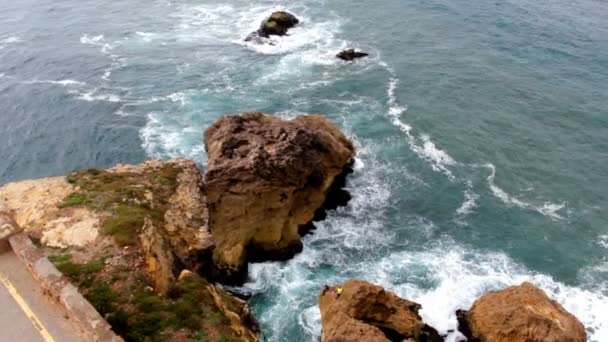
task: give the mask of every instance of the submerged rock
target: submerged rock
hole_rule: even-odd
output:
[[[336,57],[343,60],[348,61],[352,61],[352,60],[368,56],[370,54],[358,51],[355,51],[355,49],[346,49],[337,54]]]
[[[271,16],[264,20],[261,24],[260,28],[256,31],[250,34],[245,40],[248,41],[261,42],[260,38],[267,38],[272,35],[283,36],[287,34],[288,30],[294,27],[299,23],[299,19],[290,13],[283,11],[276,11],[271,14]]]
[[[323,217],[321,210],[343,204],[345,196],[336,196],[335,184],[343,185],[343,174],[348,173],[355,154],[353,145],[335,125],[320,115],[300,116],[292,120],[284,120],[277,117],[260,113],[247,113],[237,116],[223,117],[206,130],[204,137],[208,160],[205,180],[210,229],[216,243],[213,258],[217,279],[223,282],[236,283],[244,281],[247,273],[247,261],[276,260],[286,260],[301,251],[300,228],[309,225],[313,219]],[[342,203],[331,203],[339,199]]]
[[[513,286],[502,290],[489,293],[476,300],[469,311],[458,310],[457,314],[459,325],[459,330],[471,341],[514,342],[582,342],[586,341],[586,334],[583,324],[574,316],[568,312],[558,303],[550,298],[540,289],[530,283],[526,282],[518,286]]]
[[[404,341],[443,341],[442,337],[431,327],[425,324],[418,313],[421,308],[419,304],[403,299],[379,286],[360,280],[349,280],[342,285],[324,288],[319,297],[319,303],[323,328],[322,342],[348,342],[371,341],[375,342]],[[341,288],[341,294],[337,289]]]

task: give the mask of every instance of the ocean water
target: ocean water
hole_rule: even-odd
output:
[[[337,0],[235,1],[193,0],[74,1],[26,0],[0,3],[0,184],[15,180],[61,174],[76,168],[101,167],[153,158],[188,157],[205,166],[202,131],[222,114],[261,110],[289,118],[301,113],[321,113],[340,126],[357,145],[359,155],[347,185],[354,197],[348,206],[331,213],[312,235],[305,237],[304,251],[289,262],[252,264],[249,282],[238,290],[253,294],[250,304],[268,341],[317,341],[321,333],[320,314],[316,302],[320,287],[354,277],[377,283],[423,305],[422,317],[453,341],[458,340],[454,310],[468,307],[480,294],[527,280],[539,286],[581,319],[588,331],[589,341],[608,341],[608,4],[602,0],[504,0],[413,0],[353,1]],[[288,9],[303,20],[290,36],[274,39],[273,45],[258,46],[242,41],[275,9]],[[343,63],[332,56],[344,47],[358,47],[372,55],[355,63]]]

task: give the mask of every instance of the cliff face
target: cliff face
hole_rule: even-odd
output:
[[[128,341],[163,340],[184,341],[202,334],[214,340],[231,337],[244,341],[254,341],[258,339],[257,325],[249,312],[246,304],[195,274],[187,279],[177,279],[183,268],[205,275],[212,267],[211,258],[214,242],[207,226],[207,214],[202,176],[194,162],[179,159],[165,162],[151,161],[138,165],[120,165],[107,170],[90,170],[74,172],[66,176],[8,184],[0,189],[0,205],[31,237],[40,241],[41,247],[62,272],[71,280],[120,335]]]
[[[257,325],[245,303],[207,280],[238,283],[246,278],[248,261],[288,259],[301,250],[300,234],[311,228],[312,221],[324,218],[324,211],[345,204],[350,197],[342,188],[354,157],[354,146],[333,124],[319,115],[303,116],[288,121],[259,112],[221,118],[205,132],[205,144],[208,154],[208,163],[204,177],[193,161],[178,159],[164,162],[150,161],[137,165],[121,165],[105,170],[94,169],[74,172],[65,176],[13,183],[0,188],[0,208],[26,230],[29,236],[40,241],[41,247],[64,274],[70,278],[120,335],[131,341],[156,340],[186,341],[200,331],[213,340],[231,337],[244,341],[259,340]]]
[[[249,113],[238,116],[228,116],[219,120],[205,132],[205,145],[208,155],[208,162],[205,177],[209,215],[209,225],[217,245],[213,257],[220,279],[229,282],[240,282],[246,274],[247,260],[281,260],[288,259],[301,250],[300,232],[302,227],[311,223],[316,214],[322,217],[322,206],[335,207],[341,196],[335,196],[336,190],[332,188],[338,177],[347,172],[355,154],[352,143],[329,121],[318,115],[300,116],[292,120],[285,120],[272,116],[259,113]]]

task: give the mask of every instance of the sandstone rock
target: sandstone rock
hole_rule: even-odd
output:
[[[93,254],[113,243],[111,235],[125,236],[122,230],[132,229],[134,233],[133,243],[140,243],[147,267],[158,291],[164,294],[168,285],[174,278],[174,269],[186,267],[204,274],[211,270],[211,253],[214,243],[208,228],[202,175],[195,162],[183,159],[175,159],[168,161],[149,161],[135,165],[119,165],[106,170],[87,170],[74,172],[66,177],[57,177],[11,183],[0,188],[0,204],[30,236],[39,238],[44,246],[63,248],[77,247],[85,253]],[[115,231],[107,232],[109,225]]]
[[[139,236],[142,252],[146,267],[146,271],[152,280],[155,292],[165,295],[175,280],[175,260],[170,248],[158,229],[151,220],[146,219],[143,229]]]
[[[180,283],[192,281],[192,285],[196,285],[199,291],[205,291],[211,298],[216,310],[229,321],[230,328],[233,330],[236,340],[244,342],[256,342],[260,341],[258,323],[252,315],[248,307],[247,303],[237,298],[232,296],[220,287],[212,284],[201,278],[197,275],[184,269],[181,273],[178,279]],[[201,305],[209,305],[209,303],[201,303]],[[204,309],[209,311],[209,306]]]
[[[211,260],[210,253],[214,246],[214,241],[208,227],[208,216],[204,191],[203,177],[197,166],[193,161],[182,159],[177,159],[172,162],[180,169],[176,179],[177,184],[174,194],[168,199],[168,207],[164,215],[163,231],[166,240],[182,265],[203,274],[208,273],[212,266],[206,262]]]
[[[336,57],[343,60],[348,61],[352,61],[352,60],[368,56],[370,54],[358,51],[355,51],[355,49],[346,49],[337,54]]]
[[[290,13],[283,11],[276,11],[271,14],[271,16],[264,20],[261,25],[259,29],[251,34],[246,38],[246,41],[259,41],[259,38],[267,38],[273,35],[282,36],[286,35],[288,31],[299,23],[299,19]]]
[[[512,342],[586,342],[586,333],[583,325],[577,318],[568,312],[558,303],[550,299],[544,292],[528,282],[525,282],[519,286],[514,286],[498,291],[489,293],[476,300],[469,312],[460,310],[457,314],[459,322],[459,330],[471,341]]]
[[[335,207],[336,203],[329,203],[341,196],[326,196],[335,193],[332,187],[336,180],[343,181],[342,175],[349,172],[355,154],[353,145],[335,125],[319,115],[300,116],[292,120],[285,120],[269,115],[258,113],[247,113],[242,115],[223,117],[206,130],[204,137],[208,160],[205,178],[210,230],[216,242],[213,258],[218,277],[224,282],[235,283],[243,281],[247,270],[247,260],[283,260],[291,257],[302,249],[299,228],[308,225],[314,218],[323,216],[319,211],[326,207]]]
[[[319,300],[323,329],[322,341],[326,342],[391,341],[443,341],[442,337],[432,328],[425,324],[418,313],[421,308],[419,304],[402,299],[381,287],[359,280],[349,280],[342,285],[343,292],[339,295],[336,291],[336,287],[326,287],[321,293]]]

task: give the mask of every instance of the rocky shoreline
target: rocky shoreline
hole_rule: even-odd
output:
[[[0,188],[0,208],[34,240],[62,273],[72,281],[119,335],[128,341],[169,340],[260,341],[260,330],[245,301],[225,291],[222,285],[240,285],[247,279],[249,262],[290,259],[302,250],[301,236],[314,231],[314,222],[325,219],[325,212],[347,204],[351,196],[344,190],[356,153],[352,142],[332,123],[320,115],[302,115],[288,121],[263,113],[246,113],[222,117],[205,131],[204,140],[208,161],[204,173],[190,160],[150,161],[137,165],[119,165],[107,170],[88,170],[73,172],[65,176],[11,183]],[[319,305],[323,324],[323,341],[443,341],[444,337],[423,321],[419,313],[421,306],[365,281],[349,280],[343,284],[320,289]],[[471,341],[586,341],[585,329],[577,319],[531,284],[526,284],[487,294],[475,302],[470,310],[457,312],[460,333]]]

